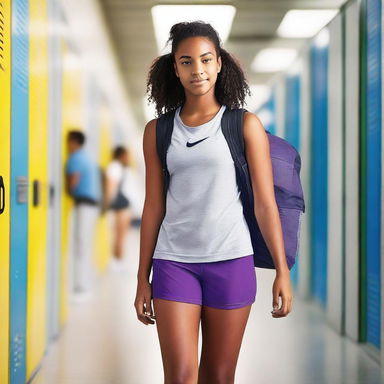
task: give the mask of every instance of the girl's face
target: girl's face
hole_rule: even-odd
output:
[[[175,53],[175,61],[174,65],[176,76],[179,77],[180,81],[184,88],[186,93],[190,93],[194,95],[203,95],[207,93],[211,90],[214,91],[214,86],[217,79],[217,76],[221,69],[221,58],[216,55],[215,45],[208,38],[202,37],[190,37],[181,41]]]

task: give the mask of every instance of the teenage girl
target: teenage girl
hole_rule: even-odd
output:
[[[149,72],[147,90],[155,103],[158,114],[176,109],[171,144],[167,153],[167,165],[171,176],[167,197],[163,199],[163,173],[156,149],[156,119],[149,121],[145,128],[143,142],[146,171],[146,192],[140,233],[140,257],[136,298],[134,303],[138,319],[146,325],[156,323],[163,362],[165,383],[199,384],[234,383],[235,371],[243,336],[251,308],[256,296],[256,278],[250,234],[244,217],[232,158],[220,127],[221,118],[226,108],[236,108],[242,106],[249,89],[240,66],[234,58],[221,47],[218,35],[211,25],[201,22],[186,22],[173,25],[170,32],[172,52],[156,58]],[[273,318],[287,316],[292,307],[292,294],[289,270],[286,261],[280,219],[274,193],[272,169],[267,135],[258,117],[252,113],[246,113],[244,119],[244,135],[246,155],[250,171],[255,202],[255,214],[262,233],[274,260],[276,275],[272,290]],[[198,359],[198,338],[200,320],[202,329],[202,349],[200,365]],[[153,264],[152,283],[148,279]],[[280,296],[283,304],[278,309]]]

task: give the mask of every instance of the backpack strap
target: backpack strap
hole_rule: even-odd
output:
[[[174,118],[176,110],[172,110],[162,115],[157,119],[156,124],[156,143],[157,151],[162,167],[164,178],[164,195],[166,195],[168,189],[170,176],[168,170],[166,160],[168,147],[170,146],[173,129]]]
[[[237,184],[240,191],[240,196],[242,203],[244,216],[249,228],[253,250],[254,250],[254,266],[258,265],[257,260],[259,245],[262,241],[262,237],[254,212],[254,202],[251,179],[249,172],[247,160],[245,154],[245,148],[243,132],[243,119],[246,109],[235,109],[231,110],[227,109],[223,114],[222,125],[221,125],[223,134],[226,140],[234,162],[235,167]]]
[[[232,110],[227,107],[223,115],[222,119],[221,124],[222,131],[224,136],[227,141],[231,154],[235,164],[242,166],[246,160],[244,151],[243,122],[244,113],[248,111],[245,109],[232,109]]]

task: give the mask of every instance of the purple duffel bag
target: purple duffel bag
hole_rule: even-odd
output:
[[[272,161],[274,189],[282,227],[285,251],[288,268],[292,268],[296,260],[299,248],[302,216],[305,211],[305,205],[303,191],[300,179],[301,159],[299,153],[290,143],[266,130],[269,141],[271,161]],[[244,143],[242,130],[243,114],[246,109],[227,109],[224,113],[222,119],[222,130],[229,146],[236,170],[237,181],[243,206],[243,212],[249,228],[254,252],[254,266],[262,268],[275,269],[273,259],[263,238],[254,213],[254,201],[251,180],[244,151]]]

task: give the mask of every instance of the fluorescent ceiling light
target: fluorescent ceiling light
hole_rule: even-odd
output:
[[[164,47],[169,36],[169,32],[172,26],[173,25],[179,22],[200,20],[209,23],[215,28],[219,35],[223,44],[227,40],[230,32],[234,16],[236,12],[236,7],[229,5],[155,5],[151,10],[158,50],[160,54],[168,53],[172,50],[170,46]]]
[[[251,69],[256,72],[271,72],[280,71],[286,69],[295,59],[297,54],[297,50],[289,48],[267,48],[260,51],[256,56],[253,61],[251,65]]]
[[[263,105],[269,98],[271,93],[271,89],[270,86],[266,85],[258,84],[254,84],[250,85],[250,90],[252,94],[251,96],[247,96],[245,102],[247,106],[247,109],[252,112],[255,111]]]
[[[330,20],[332,20],[339,11],[338,9],[323,9],[321,10],[291,10],[286,13],[277,30],[277,34],[282,37],[305,38],[311,37],[318,33]]]

